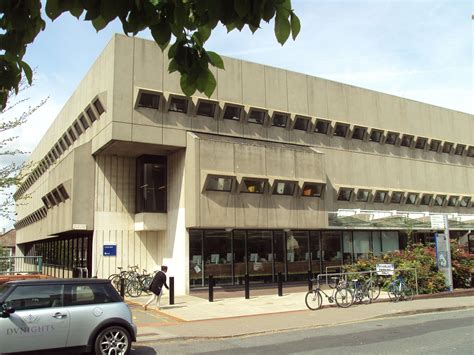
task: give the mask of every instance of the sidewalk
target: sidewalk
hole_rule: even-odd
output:
[[[138,327],[138,342],[165,340],[199,338],[211,338],[230,337],[296,329],[315,328],[325,326],[329,326],[363,320],[408,314],[474,308],[474,296],[472,291],[461,293],[461,297],[425,298],[396,303],[388,302],[384,291],[377,301],[369,305],[354,305],[346,309],[330,306],[325,298],[323,303],[325,307],[316,311],[307,310],[304,299],[306,292],[296,292],[279,297],[275,295],[259,295],[246,300],[242,297],[217,299],[211,303],[201,297],[189,296],[181,296],[175,297],[175,305],[169,305],[169,301],[166,295],[162,298],[162,307],[160,311],[156,311],[152,306],[146,313],[141,306],[149,297],[143,297],[127,300],[131,307],[135,322]]]

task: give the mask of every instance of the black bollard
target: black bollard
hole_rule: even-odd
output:
[[[121,277],[120,280],[120,296],[121,296],[123,300],[125,296],[125,278]]]
[[[312,273],[309,269],[308,272],[308,289],[310,292],[313,288],[312,275]]]
[[[245,299],[249,299],[250,298],[249,281],[249,275],[247,274],[245,274]]]
[[[169,284],[169,303],[170,305],[174,305],[174,277],[170,277]]]
[[[209,302],[213,302],[214,295],[213,294],[214,282],[213,275],[209,275],[208,283],[209,291]]]
[[[283,296],[283,290],[282,277],[282,273],[280,272],[279,271],[277,275],[278,287],[278,296]]]

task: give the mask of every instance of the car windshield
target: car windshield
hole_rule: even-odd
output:
[[[3,295],[6,293],[9,288],[9,286],[4,285],[0,285],[0,300],[1,300]]]

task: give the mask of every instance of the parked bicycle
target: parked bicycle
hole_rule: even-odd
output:
[[[331,277],[331,279],[334,283],[333,285],[329,284],[330,288],[332,289],[332,293],[330,294],[325,293],[320,287],[319,279],[312,279],[312,282],[317,282],[316,288],[314,288],[306,293],[305,300],[306,306],[311,310],[316,310],[321,308],[323,300],[322,296],[323,294],[330,303],[334,302],[340,307],[345,308],[349,307],[353,304],[354,300],[354,296],[351,290],[347,287],[347,283],[337,277]]]
[[[144,268],[142,274],[138,273],[138,266],[129,266],[129,271],[122,270],[122,267],[118,267],[120,273],[110,275],[109,279],[114,287],[119,291],[121,287],[121,279],[124,283],[124,288],[125,294],[131,297],[138,297],[144,292],[150,294],[149,287],[153,278],[153,275],[147,273],[147,272]]]
[[[366,281],[357,279],[353,279],[349,284],[349,287],[352,292],[354,296],[354,303],[359,303],[370,304],[373,299],[373,290],[371,287],[370,280]]]
[[[407,285],[403,276],[399,275],[396,279],[389,284],[387,291],[389,297],[391,301],[396,302],[406,300],[413,300],[413,290]]]

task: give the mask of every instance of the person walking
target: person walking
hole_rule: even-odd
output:
[[[161,271],[158,271],[154,277],[150,285],[150,290],[153,294],[149,300],[143,306],[144,310],[146,311],[149,305],[154,301],[156,301],[156,309],[159,310],[160,308],[161,297],[163,292],[163,286],[169,289],[168,284],[167,286],[166,279],[167,279],[166,274],[168,267],[164,265],[161,267]]]

